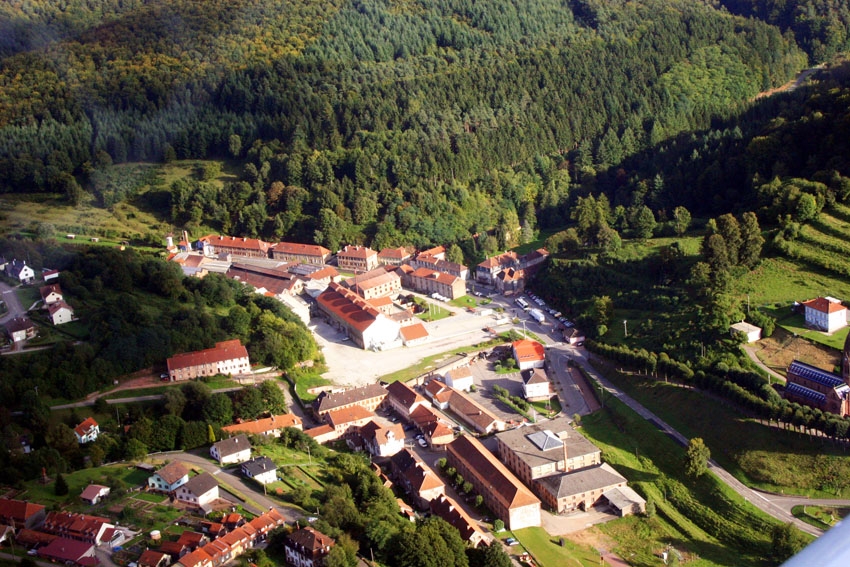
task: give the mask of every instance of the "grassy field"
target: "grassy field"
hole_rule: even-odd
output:
[[[792,514],[796,517],[822,530],[827,530],[832,527],[845,518],[850,514],[850,508],[842,508],[815,506],[796,506],[792,508]]]
[[[427,307],[425,311],[416,316],[426,322],[437,321],[446,318],[452,315],[453,313],[441,305],[431,302],[427,302]]]
[[[597,551],[588,545],[579,545],[565,538],[564,545],[560,545],[560,538],[554,538],[541,528],[537,527],[532,527],[513,531],[513,535],[524,549],[529,552],[541,567],[587,567],[599,565],[599,555]],[[522,550],[514,546],[510,553],[521,553]]]
[[[715,398],[693,390],[609,371],[605,375],[629,394],[687,437],[702,437],[710,449],[715,460],[744,483],[763,490],[798,494],[821,498],[847,497],[850,493],[850,462],[842,448],[823,438],[817,438],[766,425],[746,417],[733,408]]]
[[[839,350],[843,350],[843,346],[848,334],[850,327],[846,327],[830,334],[809,328],[805,326],[805,319],[804,315],[797,313],[792,313],[789,306],[765,308],[762,310],[777,320],[777,325],[783,328],[792,334],[823,345]]]
[[[23,308],[27,310],[36,302],[41,300],[39,286],[33,285],[31,286],[21,286],[16,288],[15,292]]]
[[[48,505],[60,505],[72,510],[82,510],[88,507],[79,500],[79,495],[84,488],[92,483],[108,485],[111,479],[121,481],[129,488],[147,483],[148,474],[130,465],[115,465],[112,466],[84,469],[64,475],[69,488],[69,494],[64,496],[55,496],[54,485],[54,478],[50,476],[48,484],[42,484],[40,480],[36,480],[26,483],[26,491],[22,498]]]
[[[449,304],[459,308],[474,308],[478,306],[478,302],[475,297],[467,295],[454,299],[448,302]]]
[[[312,402],[317,396],[316,394],[312,394],[307,391],[311,388],[333,384],[331,381],[317,374],[304,374],[302,375],[298,375],[295,379],[295,389],[299,398],[306,403]]]

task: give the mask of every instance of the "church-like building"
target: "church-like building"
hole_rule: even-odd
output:
[[[785,391],[786,399],[842,416],[850,415],[850,336],[849,334],[842,353],[841,368],[841,375],[795,360],[789,365],[786,376],[787,380]]]

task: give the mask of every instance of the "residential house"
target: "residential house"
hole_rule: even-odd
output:
[[[44,285],[40,289],[40,293],[42,300],[45,305],[49,305],[63,300],[64,297],[60,287],[58,284]]]
[[[473,385],[473,376],[470,366],[463,366],[447,371],[444,376],[445,384],[455,390],[469,391]]]
[[[385,297],[395,297],[402,289],[401,277],[394,271],[388,271],[383,267],[379,267],[369,271],[349,278],[344,281],[344,286],[358,294],[361,297],[368,300]]]
[[[252,547],[253,540],[252,535],[256,531],[247,524],[230,532],[219,539],[229,546],[231,554],[235,557],[240,555]]]
[[[220,374],[229,375],[250,374],[250,363],[247,350],[238,338],[226,341],[218,342],[214,348],[175,355],[167,360],[168,373],[171,381],[179,381]]]
[[[33,549],[45,546],[60,537],[40,531],[25,528],[21,528],[16,531],[14,541],[18,544],[29,549]]]
[[[501,272],[506,269],[514,267],[519,268],[519,257],[515,252],[509,251],[502,254],[486,259],[477,265],[475,274],[475,278],[478,282],[490,285],[494,285],[496,276]]]
[[[306,527],[295,531],[287,537],[284,543],[286,563],[295,567],[323,567],[326,557],[335,543],[333,539],[310,527]]]
[[[216,480],[210,473],[203,473],[192,478],[176,490],[175,495],[178,501],[189,504],[206,511],[208,504],[219,498],[219,488]]]
[[[190,480],[188,476],[189,472],[181,463],[175,461],[168,464],[163,467],[148,478],[148,488],[154,490],[167,493],[171,493]]]
[[[411,258],[412,254],[405,247],[400,247],[396,248],[383,248],[378,254],[377,258],[380,265],[399,266],[401,265]]]
[[[516,476],[528,486],[532,486],[534,480],[546,476],[598,465],[602,462],[600,449],[594,445],[570,426],[568,417],[558,418],[501,432],[496,435],[498,457]]]
[[[543,368],[545,364],[545,348],[541,343],[532,340],[525,339],[512,342],[512,353],[520,370],[524,370],[536,368]]]
[[[221,521],[228,530],[233,530],[244,525],[246,523],[244,517],[240,514],[235,512],[231,512],[224,515],[221,519]]]
[[[213,444],[210,449],[210,455],[222,465],[247,461],[251,456],[251,444],[245,434],[241,434],[234,437],[222,440]]]
[[[479,527],[478,523],[470,517],[460,505],[448,496],[441,495],[431,501],[429,506],[432,514],[441,518],[458,530],[462,539],[473,547],[476,547],[483,542],[488,542],[488,538],[485,534]]]
[[[440,420],[427,423],[420,429],[425,436],[426,440],[433,449],[442,449],[454,440],[454,433],[450,427]]]
[[[185,545],[189,551],[193,551],[207,544],[211,539],[205,534],[201,532],[196,532],[191,530],[187,530],[181,533],[177,541],[178,544]]]
[[[523,292],[525,288],[526,275],[524,270],[511,267],[501,271],[494,277],[493,282],[497,291],[504,295],[515,295]]]
[[[60,273],[60,270],[50,269],[42,269],[42,278],[45,283],[48,283],[55,280],[58,281]]]
[[[455,299],[466,295],[466,285],[465,280],[453,275],[447,273],[435,271],[428,268],[420,267],[408,275],[409,286],[416,291],[421,293],[428,294],[436,293],[451,299]]]
[[[427,510],[431,500],[445,494],[445,485],[438,475],[411,451],[406,448],[393,455],[390,460],[392,475],[398,485],[410,496],[415,507],[422,510]]]
[[[577,327],[573,326],[574,327],[565,328],[562,334],[565,342],[572,345],[577,345],[583,342],[586,338],[585,333]]]
[[[752,343],[761,339],[761,334],[762,330],[761,328],[746,322],[742,321],[741,322],[735,323],[730,326],[730,332],[733,336],[737,333],[739,333],[746,337],[746,343]]]
[[[79,444],[83,444],[95,441],[97,438],[100,432],[98,423],[91,417],[88,417],[75,427],[74,430],[75,435]]]
[[[357,273],[360,272],[366,272],[378,267],[378,263],[377,252],[367,247],[347,245],[337,253],[338,270]]]
[[[95,505],[105,498],[110,494],[110,487],[94,484],[89,484],[82,492],[80,498],[85,502],[91,505]]]
[[[184,544],[179,543],[175,541],[165,541],[160,545],[159,550],[171,557],[172,561],[176,561],[190,552],[190,549]]]
[[[431,338],[427,330],[423,324],[418,322],[411,325],[405,325],[400,328],[400,334],[404,345],[410,347],[425,343]]]
[[[115,528],[108,519],[89,515],[64,512],[50,512],[46,516],[40,530],[44,532],[64,538],[86,542],[97,545],[108,541],[107,531]]]
[[[580,509],[587,510],[594,506],[614,502],[620,515],[645,511],[645,501],[625,485],[628,481],[606,462],[592,467],[545,477],[535,481],[546,505],[560,515]]]
[[[360,428],[360,435],[367,451],[374,457],[388,457],[394,455],[404,448],[405,437],[403,427],[397,423],[390,426],[382,426],[373,420]]]
[[[359,433],[361,427],[367,424],[375,417],[374,413],[358,405],[353,405],[329,411],[325,414],[324,419],[328,425],[334,429],[337,438],[346,437]]]
[[[293,427],[299,430],[303,429],[301,417],[291,414],[272,415],[269,417],[248,421],[244,421],[231,425],[222,428],[222,432],[227,435],[235,435],[240,433],[254,435],[260,435],[274,437],[280,437],[282,429],[289,427]]]
[[[278,260],[282,260],[290,262],[295,262],[313,265],[323,265],[327,263],[331,256],[331,251],[326,248],[321,246],[287,242],[280,242],[271,246],[271,257]]]
[[[416,269],[422,268],[450,275],[464,281],[468,279],[469,271],[467,266],[446,260],[443,254],[434,255],[426,251],[419,254],[410,262],[410,266]]]
[[[261,484],[269,484],[273,482],[277,479],[276,470],[276,465],[269,457],[261,456],[242,463],[241,468],[242,474],[249,478],[252,478]]]
[[[439,260],[446,260],[446,249],[443,245],[439,245],[432,248],[420,251],[417,256],[433,257]]]
[[[171,563],[171,556],[156,550],[146,549],[141,555],[137,561],[138,567],[168,567]]]
[[[383,406],[388,394],[387,390],[379,384],[368,384],[368,385],[337,392],[322,392],[313,403],[312,410],[317,417],[323,418],[328,412],[357,405],[371,412]]]
[[[317,303],[320,311],[326,315],[330,324],[345,331],[355,344],[364,349],[382,350],[402,345],[399,339],[400,324],[384,314],[368,300],[364,299],[352,291],[347,289],[339,284],[331,283],[326,290],[317,297]]]
[[[327,424],[323,424],[306,430],[304,432],[318,443],[322,444],[337,440],[339,437],[335,429]]]
[[[839,300],[832,298],[819,297],[803,303],[805,320],[806,325],[815,329],[830,333],[847,326],[847,309]]]
[[[21,261],[14,259],[7,263],[5,270],[8,277],[18,280],[23,284],[29,284],[35,281],[35,273],[33,269],[25,263],[27,261]]]
[[[521,291],[524,287],[526,279],[536,273],[545,261],[549,254],[545,249],[541,248],[521,256],[515,252],[509,251],[481,262],[476,268],[475,278],[478,282],[499,287],[506,293]],[[512,270],[510,277],[505,276],[499,279],[499,275],[503,272]]]
[[[523,371],[521,374],[523,379],[522,389],[524,398],[529,401],[535,401],[546,400],[551,397],[550,384],[545,371],[541,368],[534,368],[536,369]]]
[[[46,511],[45,506],[38,504],[25,501],[5,498],[0,498],[0,525],[8,525],[18,529],[32,529],[41,525],[46,517]]]
[[[74,319],[74,309],[64,301],[60,300],[47,306],[48,312],[48,317],[53,325],[58,325],[70,322]]]
[[[38,549],[37,554],[41,558],[67,565],[77,565],[83,567],[92,567],[98,564],[99,562],[95,555],[95,547],[92,543],[59,537],[55,539],[46,545]]]
[[[214,567],[212,558],[207,552],[202,549],[198,549],[182,556],[176,563],[177,566],[182,567]]]
[[[540,500],[518,479],[487,449],[477,439],[463,434],[447,446],[447,463],[458,471],[464,479],[472,483],[477,493],[483,496],[485,505],[512,530],[541,525]]]
[[[30,338],[34,338],[37,333],[37,329],[33,322],[28,317],[18,317],[13,319],[6,324],[6,330],[13,342],[20,342]]]
[[[207,535],[210,540],[214,540],[226,534],[228,531],[222,522],[202,521],[200,524],[200,529],[203,534]]]
[[[268,258],[271,245],[268,243],[257,239],[240,237],[210,235],[198,240],[203,250],[205,255],[209,256],[218,255],[218,256],[227,255],[241,257],[264,258]]]
[[[230,546],[219,538],[208,543],[200,549],[209,556],[212,563],[212,567],[218,567],[232,560],[234,557]],[[220,538],[228,534],[225,531]]]
[[[261,541],[265,540],[269,532],[278,527],[285,525],[285,518],[273,507],[268,510],[248,523],[255,530],[256,534],[255,539]]]
[[[404,420],[409,421],[410,413],[420,405],[430,406],[430,403],[422,396],[404,382],[397,381],[390,384],[387,388],[388,395],[387,400],[391,408]]]

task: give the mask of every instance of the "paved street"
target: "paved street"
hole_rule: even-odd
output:
[[[8,311],[2,316],[0,316],[0,324],[3,324],[25,313],[25,312],[13,288],[4,282],[0,281],[0,296],[6,304]]]

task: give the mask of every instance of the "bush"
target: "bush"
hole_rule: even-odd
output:
[[[505,527],[504,522],[500,519],[497,518],[494,522],[493,524],[494,528],[494,532],[500,532],[504,531]]]

